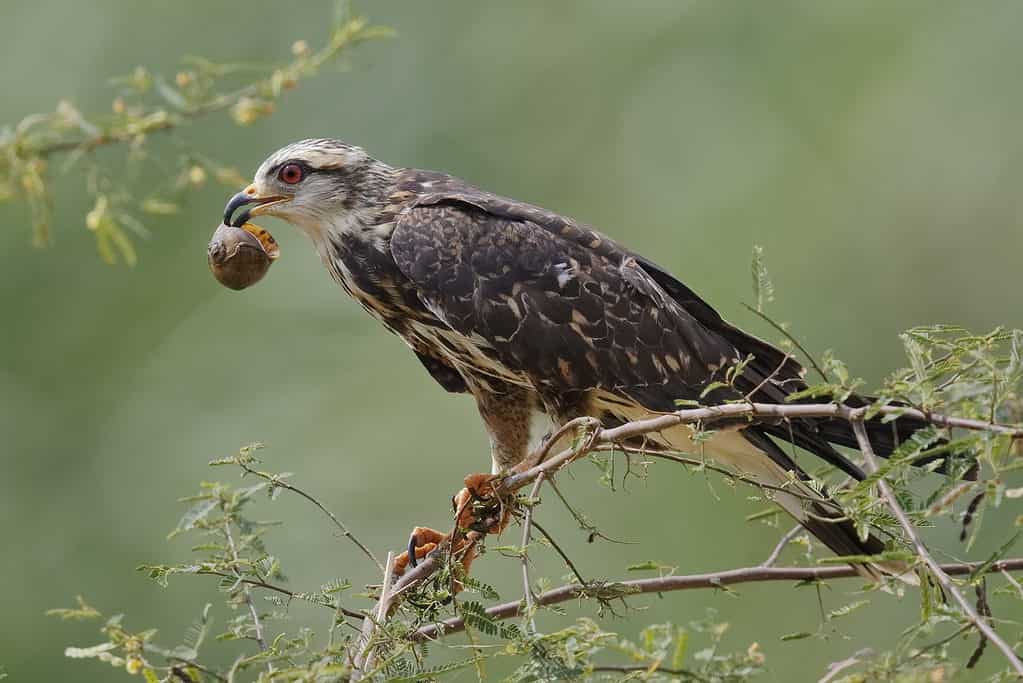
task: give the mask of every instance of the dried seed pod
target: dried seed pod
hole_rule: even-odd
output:
[[[208,246],[208,261],[211,272],[222,285],[234,290],[239,290],[249,287],[263,278],[272,263],[279,255],[279,248],[273,236],[266,230],[258,226],[247,223],[240,227],[230,226],[222,223],[216,230]]]

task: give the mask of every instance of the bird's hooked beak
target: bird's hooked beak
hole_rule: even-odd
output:
[[[239,227],[245,224],[250,217],[264,214],[271,207],[291,200],[291,197],[280,195],[272,195],[264,197],[259,196],[255,185],[251,185],[231,197],[225,208],[224,217],[224,223],[234,227]],[[250,205],[256,205],[251,208],[245,210],[232,220],[235,211],[241,207]]]

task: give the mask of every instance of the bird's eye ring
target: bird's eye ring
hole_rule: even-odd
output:
[[[299,164],[291,163],[292,164],[287,164],[280,169],[278,176],[281,181],[288,184],[296,184],[304,178],[305,174],[304,170]]]

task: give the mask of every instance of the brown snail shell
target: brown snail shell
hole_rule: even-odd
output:
[[[276,241],[268,231],[258,226],[248,223],[240,227],[236,227],[221,223],[215,231],[208,246],[208,261],[210,269],[216,279],[224,286],[234,290],[241,290],[253,285],[263,278],[275,259],[279,257],[279,248]]]

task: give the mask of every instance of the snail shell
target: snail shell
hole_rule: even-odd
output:
[[[224,286],[234,290],[241,290],[253,285],[263,278],[275,259],[279,257],[279,248],[273,236],[266,230],[258,226],[247,223],[239,228],[221,223],[215,231],[208,246],[208,261],[210,269],[216,279]]]

